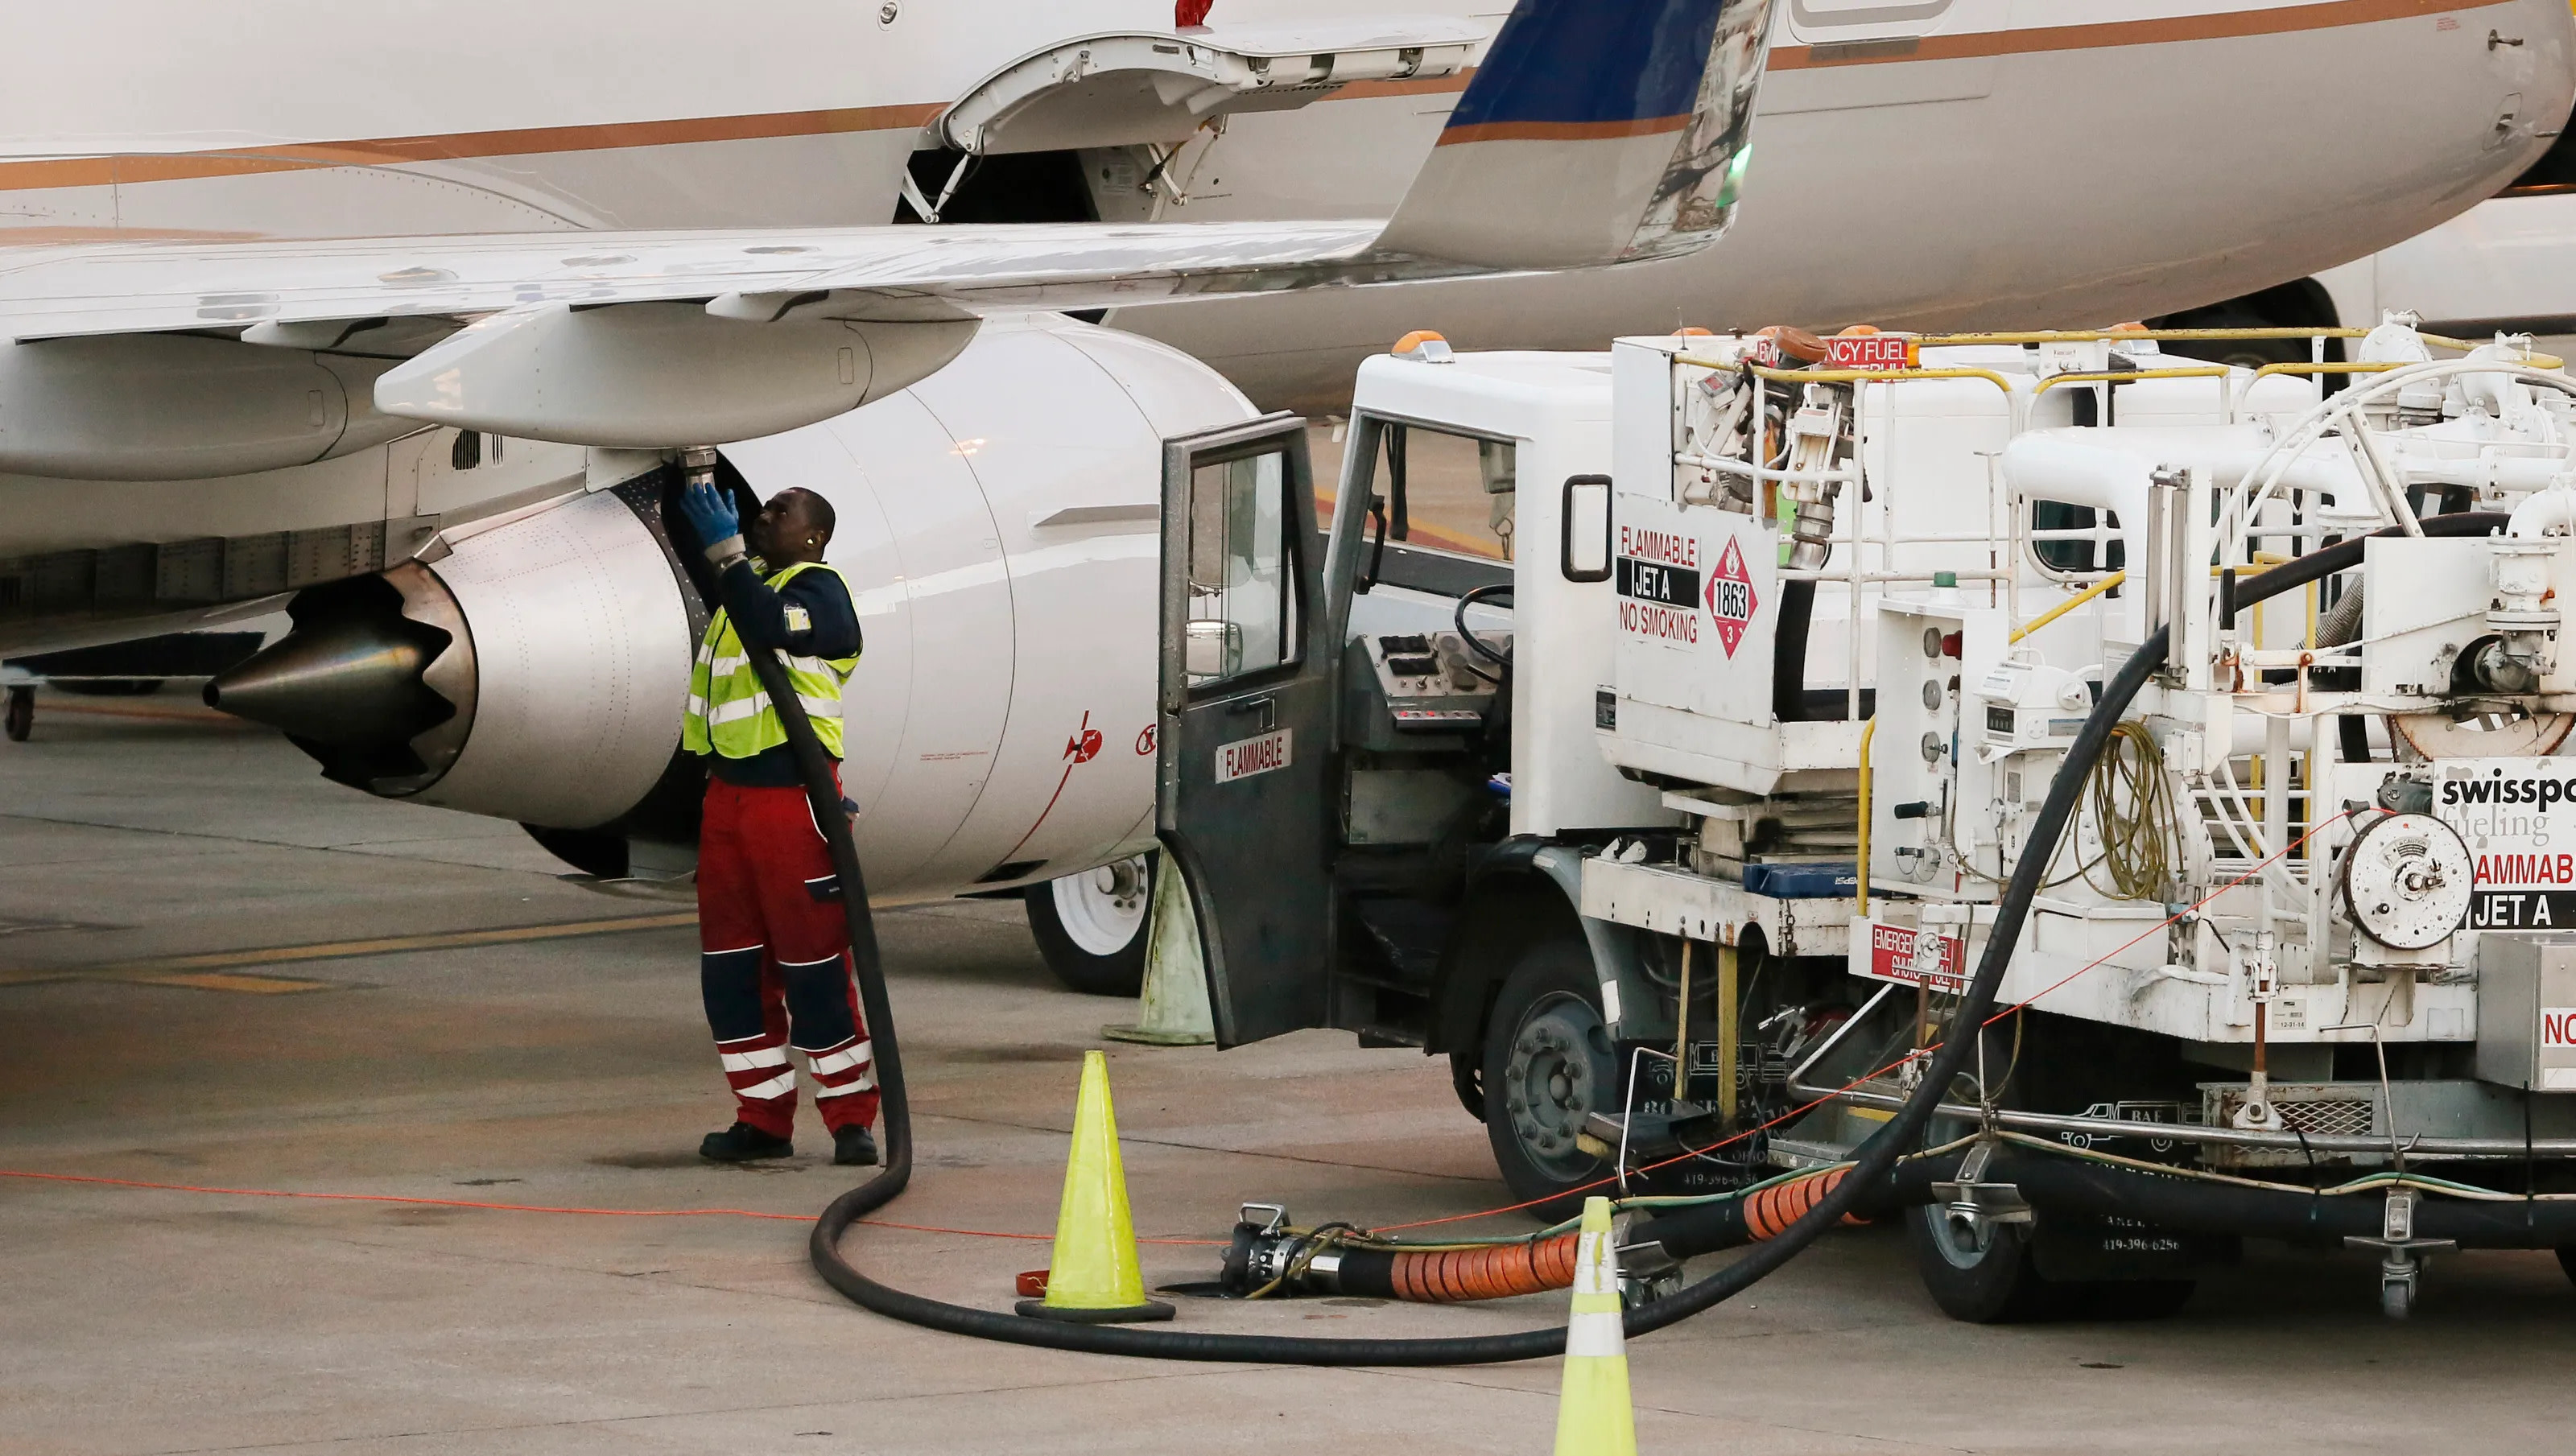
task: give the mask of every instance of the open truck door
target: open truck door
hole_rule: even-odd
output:
[[[1304,420],[1277,415],[1166,442],[1164,473],[1157,825],[1167,864],[1180,867],[1195,902],[1218,1044],[1231,1046],[1325,1023],[1331,938],[1335,644],[1323,586],[1324,540],[1317,527]]]

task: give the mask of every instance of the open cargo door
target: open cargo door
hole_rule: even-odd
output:
[[[1218,1044],[1231,1046],[1325,1023],[1330,939],[1334,648],[1321,585],[1324,550],[1317,524],[1303,419],[1277,415],[1165,443],[1157,828],[1169,863],[1180,866],[1195,900]]]

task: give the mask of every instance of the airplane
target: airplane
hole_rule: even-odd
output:
[[[1280,0],[1177,26],[1143,6],[791,6],[752,37],[713,32],[691,6],[562,4],[478,28],[472,4],[395,35],[343,14],[235,33],[187,8],[133,0],[12,20],[54,65],[0,99],[0,182],[14,223],[0,254],[0,648],[109,641],[291,600],[298,633],[218,698],[293,725],[342,782],[520,820],[576,861],[629,872],[684,861],[690,777],[670,742],[691,617],[649,489],[664,446],[719,441],[748,486],[823,488],[842,508],[835,562],[868,586],[850,772],[875,892],[888,903],[1092,878],[1132,926],[1137,879],[1113,873],[1150,843],[1153,506],[1160,439],[1330,388],[1398,313],[1488,343],[1548,346],[1735,309],[1788,318],[2128,315],[2301,263],[2319,246],[2283,224],[2332,221],[2356,249],[2416,229],[2514,174],[2569,103],[2569,14],[2553,2],[2072,7],[2033,27],[1995,0],[1875,8],[1823,0],[1601,6],[1590,33],[1690,18],[1721,26],[1764,87],[1758,168],[1734,118],[1715,197],[1775,197],[1774,233],[1703,228],[1655,262],[1607,235],[1643,216],[1621,168],[1513,161],[1496,192],[1460,191],[1456,155],[1580,146],[1670,156],[1670,135],[1578,109],[1540,129],[1477,105],[1478,77],[1499,76],[1490,15],[1360,17]],[[2263,111],[2275,141],[2223,173],[2207,157],[2245,154],[2246,119],[2193,97],[2246,73],[2305,96],[2370,95],[2368,109],[2308,100]],[[1107,308],[1111,330],[1016,311]],[[2085,120],[2107,93],[2124,108],[2115,126]],[[673,68],[677,35],[711,62]]]
[[[1495,0],[1421,0],[1394,15],[1336,0],[983,0],[976,4],[780,0],[753,27],[722,23],[692,0],[453,0],[432,23],[344,7],[263,10],[260,23],[171,0],[102,0],[82,7],[23,7],[0,25],[12,54],[39,58],[0,92],[0,235],[28,243],[149,238],[306,238],[631,229],[856,226],[934,216],[954,223],[1385,218],[1413,179],[1503,9]],[[1491,347],[1589,347],[1616,333],[1741,322],[1955,328],[2166,316],[2251,294],[2388,247],[2469,209],[2535,161],[2570,109],[2570,16],[2553,0],[1912,0],[1800,0],[1775,5],[1745,223],[1705,252],[1648,267],[1575,275],[1474,277],[1408,289],[1406,323]],[[1382,297],[1308,293],[1190,309],[1114,310],[1107,320],[1209,359],[1265,408],[1337,409],[1359,359],[1386,342]]]

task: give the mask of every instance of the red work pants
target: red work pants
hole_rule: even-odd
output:
[[[739,1120],[778,1137],[791,1134],[797,1094],[788,1046],[806,1053],[826,1128],[873,1124],[880,1096],[849,958],[847,928],[829,852],[802,788],[744,787],[712,778],[705,794],[697,878],[704,1005],[725,1074],[737,1097]]]

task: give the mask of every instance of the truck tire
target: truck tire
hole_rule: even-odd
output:
[[[1086,994],[1134,998],[1142,988],[1155,857],[1143,855],[1030,887],[1023,894],[1031,932],[1049,969],[1067,988]]]
[[[2576,1282],[2576,1246],[2560,1246],[2555,1252],[2563,1271],[2572,1282]]]
[[[5,714],[5,733],[8,740],[15,742],[27,742],[30,736],[34,719],[35,699],[34,688],[27,686],[13,686],[8,689]]]
[[[1979,1324],[2016,1323],[2044,1319],[2067,1311],[2081,1290],[2047,1281],[2034,1266],[2023,1225],[1995,1225],[1982,1249],[1949,1222],[1939,1204],[1926,1204],[1907,1210],[1904,1218],[1922,1282],[1936,1305],[1952,1319]]]
[[[1534,1203],[1531,1213],[1551,1222],[1580,1211],[1579,1191],[1612,1173],[1609,1163],[1577,1146],[1575,1136],[1589,1112],[1618,1110],[1617,1057],[1600,1007],[1598,978],[1586,943],[1577,936],[1540,942],[1525,952],[1504,979],[1485,1029],[1481,1080],[1489,1142],[1502,1175],[1517,1199]]]

